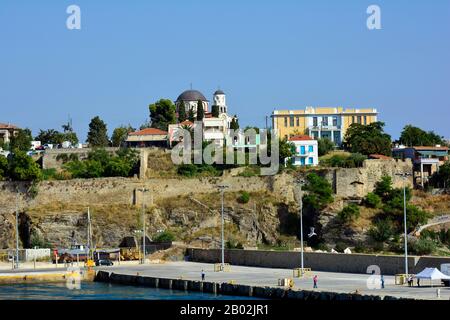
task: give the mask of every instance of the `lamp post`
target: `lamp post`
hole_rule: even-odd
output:
[[[19,201],[19,195],[18,193],[19,191],[17,187],[16,200],[15,224],[15,228],[16,238],[15,236],[16,244],[16,256],[14,268],[17,269],[19,268],[19,226],[18,228],[19,213],[18,215],[19,207],[18,203]]]
[[[405,273],[408,277],[409,274],[408,265],[408,254],[407,233],[407,215],[406,196],[406,180],[403,186],[404,206],[404,241],[405,261]],[[404,179],[405,180],[413,174],[409,173],[397,173],[396,175]]]
[[[296,181],[298,185],[299,190],[298,195],[299,208],[300,224],[300,232],[301,252],[301,274],[303,274],[304,266],[304,252],[303,233],[303,206],[302,195],[301,193],[302,187],[306,182],[305,180],[301,179],[300,179]]]
[[[224,265],[225,264],[224,259],[224,190],[229,187],[225,185],[219,185],[218,187],[221,193],[221,271],[223,271],[225,270]]]
[[[144,264],[145,264],[146,256],[146,234],[145,215],[145,206],[144,195],[145,193],[150,191],[150,190],[145,188],[141,188],[136,190],[142,192],[143,196],[142,197],[142,210],[143,228],[143,232],[142,230],[143,238],[142,242],[143,250],[143,258],[141,263]]]

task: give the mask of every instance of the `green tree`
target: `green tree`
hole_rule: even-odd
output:
[[[239,129],[239,125],[238,120],[236,115],[235,115],[232,120],[230,124],[230,129],[234,130],[238,130]]]
[[[215,105],[213,105],[211,110],[212,112],[212,116],[214,117],[218,117],[219,115],[219,106]]]
[[[10,160],[9,167],[9,174],[10,178],[14,181],[38,181],[42,179],[42,175],[41,170],[38,164],[29,156],[23,151],[16,150],[13,154]]]
[[[450,161],[447,161],[446,163],[442,165],[439,169],[439,171],[434,173],[430,180],[430,184],[435,187],[439,188],[443,188],[447,189],[450,188]]]
[[[10,141],[10,150],[12,151],[16,150],[25,151],[25,152],[30,150],[31,146],[32,137],[31,130],[27,129],[19,129],[16,135],[13,135],[13,136]]]
[[[443,137],[438,135],[432,131],[427,132],[417,127],[410,125],[404,127],[399,140],[401,144],[408,146],[429,146],[440,145],[444,144]]]
[[[285,159],[288,159],[292,157],[295,153],[295,145],[291,142],[290,142],[285,138],[279,140],[279,162],[283,164],[285,163]]]
[[[91,120],[91,121],[89,125],[89,130],[87,138],[87,142],[88,142],[90,147],[106,147],[109,145],[109,141],[107,133],[107,127],[105,123],[97,116]]]
[[[197,115],[196,119],[199,121],[202,121],[205,115],[205,113],[203,107],[203,102],[200,100],[198,100],[197,105]]]
[[[73,145],[75,145],[79,143],[79,140],[76,133],[74,131],[71,123],[70,120],[67,124],[63,124],[62,127],[63,131],[64,141],[68,141]]]
[[[7,158],[2,155],[0,155],[0,180],[3,180],[8,177],[8,162]]]
[[[187,116],[185,106],[183,102],[181,102],[178,107],[178,122],[180,123],[185,121],[186,119],[187,121]]]
[[[47,144],[60,144],[64,141],[63,136],[61,133],[56,130],[52,129],[44,130],[41,129],[38,134],[35,138],[35,140],[40,141],[42,145]]]
[[[349,223],[359,218],[360,214],[360,209],[358,205],[354,204],[350,204],[346,206],[338,213],[338,217],[341,222],[345,223]]]
[[[368,193],[364,201],[365,205],[370,208],[380,208],[382,202],[380,196],[372,192],[371,192],[369,193]]]
[[[188,120],[192,122],[194,122],[196,118],[195,119],[195,114],[192,108],[190,108],[188,114]]]
[[[353,153],[360,153],[364,155],[379,154],[389,156],[392,154],[391,146],[392,148],[391,136],[384,132],[384,122],[375,122],[368,125],[364,125],[355,123],[349,127],[346,133],[343,145],[344,145],[345,149]]]
[[[309,192],[303,197],[304,204],[316,210],[320,210],[324,208],[329,204],[333,202],[333,190],[329,182],[324,178],[320,176],[315,173],[309,173],[306,178],[307,183],[304,188],[304,190]]]
[[[134,127],[133,129],[130,125],[126,126],[121,126],[115,129],[114,130],[111,138],[113,147],[121,147],[124,143],[127,138],[129,133],[134,131]]]
[[[323,156],[334,150],[335,146],[335,145],[330,139],[326,138],[320,138],[322,139],[318,139],[318,154],[319,156]]]
[[[167,99],[161,99],[154,103],[149,105],[151,123],[151,127],[166,131],[168,130],[168,124],[176,124],[176,107],[171,100]]]
[[[374,193],[380,197],[381,199],[385,200],[385,201],[390,199],[392,194],[393,189],[392,184],[392,178],[389,176],[383,176],[382,179],[375,184],[375,188]]]

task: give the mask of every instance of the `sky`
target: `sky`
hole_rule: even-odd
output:
[[[0,0],[0,121],[32,129],[34,135],[41,129],[58,129],[70,118],[80,138],[85,141],[90,119],[98,115],[107,123],[110,135],[115,127],[130,124],[137,128],[149,118],[148,105],[162,98],[175,100],[180,93],[192,87],[201,91],[211,102],[213,92],[219,87],[226,93],[229,113],[238,114],[241,127],[249,125],[262,127],[274,109],[299,109],[308,106],[341,106],[351,108],[375,108],[380,112],[379,119],[386,122],[386,131],[396,139],[406,123],[450,137],[450,0],[302,0],[226,0],[105,1],[95,0]],[[73,3],[81,8],[81,30],[68,30],[66,8]],[[369,30],[366,25],[368,5],[377,4],[381,10],[381,30]]]

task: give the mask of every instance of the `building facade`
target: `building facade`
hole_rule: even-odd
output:
[[[0,123],[0,145],[7,144],[8,144],[13,136],[15,136],[20,129],[16,126],[14,125],[4,123]]]
[[[288,139],[293,136],[300,135],[307,135],[314,139],[327,138],[334,142],[337,146],[341,145],[344,139],[345,134],[350,125],[354,123],[358,123],[364,125],[368,125],[374,122],[378,121],[378,114],[377,110],[372,108],[362,109],[345,109],[341,107],[334,108],[322,107],[306,107],[305,109],[299,110],[275,110],[272,114],[272,127],[278,134],[280,138]]]
[[[159,129],[153,128],[147,128],[142,130],[134,132],[129,133],[127,138],[126,143],[128,147],[138,148],[155,147],[167,147],[168,132]]]
[[[289,160],[294,166],[316,166],[319,164],[318,151],[318,141],[306,135],[296,135],[298,136],[293,136],[289,138],[289,142],[290,142],[295,146],[295,150],[294,154],[290,159],[286,159],[286,164]]]
[[[414,179],[414,183],[421,186],[423,188],[430,178],[435,172],[439,171],[439,167],[449,160],[449,148],[440,146],[424,146],[408,147],[400,146],[393,149],[393,157],[399,159],[411,159],[413,163]]]
[[[202,93],[196,90],[187,90],[176,99],[177,113],[180,108],[184,107],[187,115],[192,108],[196,117],[198,101],[202,101],[202,106],[205,112],[205,115],[202,121],[202,132],[204,141],[210,141],[220,146],[223,146],[226,138],[229,134],[230,130],[230,125],[234,117],[228,115],[228,108],[226,102],[226,95],[221,89],[214,92],[213,97],[214,105],[218,107],[219,115],[215,118],[209,110],[209,102]],[[169,145],[172,146],[180,141],[181,136],[180,131],[183,128],[189,127],[194,131],[196,127],[195,123],[184,121],[185,122],[169,125],[168,134]]]

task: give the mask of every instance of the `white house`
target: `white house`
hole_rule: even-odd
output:
[[[293,165],[298,166],[316,166],[319,164],[318,153],[318,141],[306,135],[298,135],[296,136],[292,136],[289,140],[295,147],[295,152],[294,156],[289,159],[286,159],[286,161],[291,161]]]

